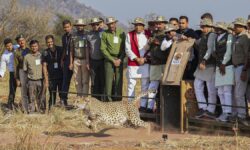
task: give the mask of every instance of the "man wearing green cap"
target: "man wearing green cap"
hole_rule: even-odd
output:
[[[233,42],[232,59],[232,64],[233,62],[235,72],[234,73],[235,78],[234,97],[233,102],[236,106],[245,107],[246,107],[245,101],[245,97],[248,79],[247,72],[248,68],[249,69],[247,64],[248,62],[249,48],[249,40],[247,34],[247,21],[243,18],[236,18],[234,22],[233,21],[235,32],[235,38]],[[244,121],[246,117],[246,109],[242,108],[236,108],[235,111],[240,122],[244,123]]]
[[[145,46],[147,43],[148,39],[150,36],[150,32],[144,29],[145,25],[144,20],[143,18],[137,17],[132,24],[134,25],[134,30],[130,31],[127,35],[126,38],[126,46],[125,50],[128,57],[127,77],[128,83],[128,96],[134,97],[135,95],[135,88],[137,83],[137,79],[141,79],[141,92],[145,92],[148,90],[149,82],[149,65],[147,62],[147,57],[146,57],[149,51],[145,50]],[[140,104],[140,106],[139,110],[143,112],[144,111],[146,111],[147,103],[147,99],[143,98],[142,98]],[[130,102],[134,98],[129,98]]]
[[[104,31],[102,35],[101,42],[101,50],[104,56],[105,60],[105,93],[107,96],[107,100],[112,101],[111,95],[112,95],[116,96],[112,99],[114,100],[121,100],[122,98],[118,96],[122,96],[122,88],[123,64],[123,60],[125,56],[125,33],[120,29],[116,27],[117,21],[114,17],[109,17],[106,19],[106,23],[108,27],[108,30]],[[113,95],[112,93],[113,90]]]
[[[73,60],[74,67],[73,68],[75,83],[76,88],[78,97],[84,97],[88,96],[85,94],[89,94],[89,45],[87,41],[87,34],[84,30],[84,27],[87,25],[84,19],[77,19],[74,25],[75,26],[77,30],[72,36],[72,45],[71,50],[72,56],[71,60]]]
[[[216,34],[212,32],[213,28],[213,25],[212,20],[206,18],[201,20],[200,25],[202,33],[201,38],[198,45],[199,55],[198,60],[199,64],[194,74],[195,77],[194,86],[196,98],[198,102],[199,111],[196,115],[196,118],[207,117],[213,119],[215,118],[214,112],[215,110],[215,104],[217,99],[216,95],[215,80],[215,66],[216,62],[214,58],[212,56],[213,51],[215,50],[215,46]],[[208,105],[204,93],[204,86],[205,82],[206,82],[208,93]]]
[[[213,56],[216,60],[216,66],[215,81],[215,85],[218,90],[218,94],[220,101],[221,105],[229,105],[229,107],[223,106],[222,107],[222,114],[216,119],[223,122],[227,122],[232,112],[232,91],[234,83],[234,74],[232,62],[232,45],[233,35],[228,33],[227,28],[227,24],[224,22],[217,22],[214,27],[215,27],[215,31],[218,35],[216,40],[215,41],[215,52],[213,52]]]
[[[94,97],[100,100],[103,100],[103,96],[99,96],[97,95],[104,94],[104,88],[105,84],[104,79],[104,57],[100,49],[101,43],[101,36],[104,30],[100,27],[100,25],[102,22],[99,17],[93,17],[95,18],[91,18],[90,24],[92,28],[92,31],[89,32],[87,36],[88,43],[90,44],[90,65],[91,85],[91,94],[93,94],[93,98]]]
[[[16,40],[20,47],[14,52],[15,68],[15,74],[17,82],[17,86],[20,86],[21,89],[22,103],[23,108],[26,113],[28,112],[28,107],[29,103],[28,96],[28,84],[27,86],[28,81],[27,74],[23,69],[23,61],[25,56],[29,53],[30,53],[30,49],[26,47],[26,41],[23,35],[21,34],[16,37]]]
[[[163,75],[165,66],[169,52],[170,51],[162,51],[161,48],[161,44],[165,37],[165,26],[167,22],[163,16],[157,16],[154,21],[153,21],[155,25],[155,29],[152,36],[148,41],[151,59],[150,72],[150,82],[149,89],[152,89],[157,90],[159,86],[162,75]],[[155,98],[157,93],[151,93],[147,96],[149,97],[147,113],[152,113],[154,108],[155,108]]]

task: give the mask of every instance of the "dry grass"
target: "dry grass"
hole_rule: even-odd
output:
[[[113,150],[117,149],[121,150],[125,150],[166,149],[209,149],[207,150],[234,149],[244,150],[250,149],[250,138],[238,136],[210,136],[188,135],[184,138],[170,139],[165,142],[158,139],[153,139],[149,141],[116,141],[118,140],[112,141],[94,142],[90,143],[86,142],[76,142],[72,143],[65,140],[58,140],[60,137],[59,133],[91,133],[84,123],[84,119],[79,111],[74,110],[68,111],[58,108],[54,108],[50,113],[45,115],[38,114],[24,115],[21,111],[6,113],[0,110],[0,138],[6,140],[0,142],[0,149],[11,150],[37,150],[44,149],[48,150],[75,149],[88,149]],[[0,91],[0,102],[6,102],[6,97],[4,97],[8,88],[7,81],[9,80],[5,77],[0,83],[1,90]],[[70,95],[70,102],[73,104],[74,96]],[[20,93],[18,88],[17,98],[20,99]],[[73,83],[71,86],[71,91],[75,90]],[[137,91],[140,89],[137,86]],[[126,87],[126,80],[125,83],[125,87]]]

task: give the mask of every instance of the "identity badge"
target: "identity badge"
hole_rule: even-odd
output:
[[[114,42],[113,40],[114,44],[118,44],[119,40],[120,39],[116,36],[114,36]]]
[[[35,62],[36,65],[40,65],[41,63],[41,59],[36,59]]]
[[[84,47],[84,41],[83,40],[79,40],[79,46],[80,48]]]
[[[58,69],[58,63],[56,61],[54,64],[54,69]]]

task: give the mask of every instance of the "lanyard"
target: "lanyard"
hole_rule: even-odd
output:
[[[51,56],[52,60],[56,61],[57,59],[57,51],[55,47],[55,57],[53,57],[52,52],[53,51],[49,50],[50,58]]]
[[[67,37],[66,35],[66,51],[70,50],[69,49],[70,39],[71,38],[69,34]]]

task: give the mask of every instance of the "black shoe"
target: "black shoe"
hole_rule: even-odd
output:
[[[146,107],[140,107],[139,110],[140,113],[146,113],[147,109]]]
[[[206,112],[202,109],[198,109],[200,110],[196,113],[195,118],[198,119],[203,117],[205,113]]]
[[[245,118],[242,118],[238,117],[238,121],[240,125],[241,124],[248,127],[250,126],[250,122]]]
[[[205,117],[211,119],[216,119],[216,115],[215,114],[208,111],[205,111],[204,116]]]
[[[61,100],[59,105],[62,107],[66,107],[67,105],[67,101],[63,100]]]
[[[229,122],[231,123],[235,123],[237,119],[237,115],[232,115],[228,117]]]
[[[147,108],[146,111],[146,113],[153,113],[153,109]]]

